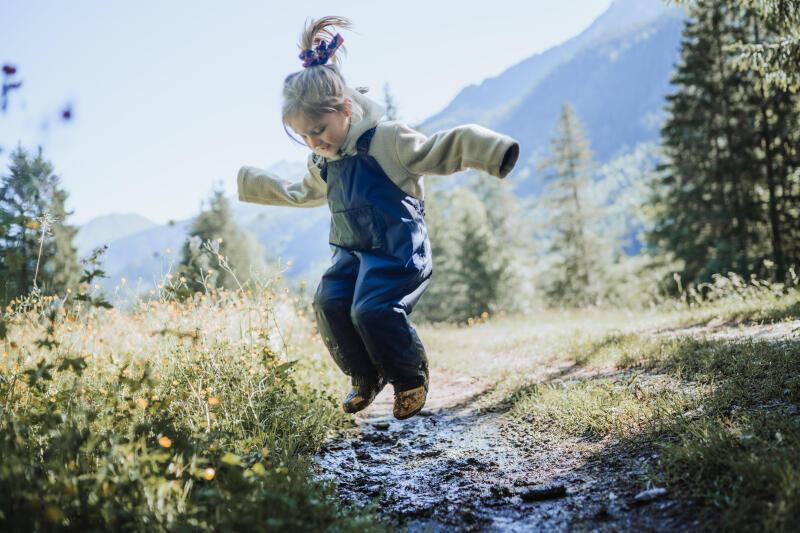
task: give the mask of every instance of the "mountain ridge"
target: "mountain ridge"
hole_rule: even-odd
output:
[[[461,90],[444,109],[422,122],[420,128],[426,132],[449,128],[465,122],[474,122],[492,128],[491,115],[514,106],[514,102],[522,98],[550,73],[553,69],[596,40],[609,38],[634,26],[648,22],[665,13],[682,9],[666,6],[658,0],[615,0],[586,30],[562,43],[529,57],[506,69],[498,75],[468,86]]]

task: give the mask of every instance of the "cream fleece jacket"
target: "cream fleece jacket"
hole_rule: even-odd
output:
[[[356,103],[350,128],[337,156],[329,157],[331,161],[357,154],[356,142],[361,135],[371,128],[377,126],[368,152],[377,162],[390,179],[407,194],[418,199],[424,199],[423,175],[447,175],[470,168],[486,172],[499,178],[505,178],[515,166],[519,153],[519,144],[512,138],[474,124],[460,126],[436,133],[428,137],[399,122],[393,121],[379,122],[385,113],[382,106],[358,92],[348,88],[344,94]],[[308,172],[301,182],[291,182],[264,170],[244,165],[238,172],[238,194],[241,201],[271,205],[286,205],[300,207],[316,207],[326,204],[326,185],[315,162],[320,156],[312,153],[308,160]],[[357,111],[360,106],[362,113]]]

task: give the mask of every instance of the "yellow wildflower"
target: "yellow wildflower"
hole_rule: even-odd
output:
[[[172,443],[171,438],[170,440],[167,436],[163,436],[158,439],[158,441],[159,445],[165,448],[167,448],[171,447]]]

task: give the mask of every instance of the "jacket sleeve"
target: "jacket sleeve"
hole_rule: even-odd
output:
[[[239,201],[249,202],[270,205],[304,207],[316,207],[326,204],[326,183],[321,179],[319,170],[309,157],[308,166],[308,172],[301,182],[290,182],[264,170],[248,166],[244,166],[239,170],[237,180]]]
[[[399,162],[409,173],[418,175],[427,174],[446,175],[471,168],[486,172],[500,178],[506,177],[512,170],[519,156],[519,143],[512,138],[474,124],[469,124],[438,132],[428,137],[402,124],[398,124],[395,135],[396,156]]]

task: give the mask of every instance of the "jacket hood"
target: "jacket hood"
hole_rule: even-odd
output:
[[[332,161],[338,160],[343,157],[355,155],[357,151],[356,142],[363,133],[377,125],[385,114],[385,110],[383,106],[366,96],[360,92],[349,87],[345,87],[343,92],[345,97],[349,99],[353,102],[353,112],[351,118],[351,124],[345,139],[339,150],[338,154],[327,158]]]

